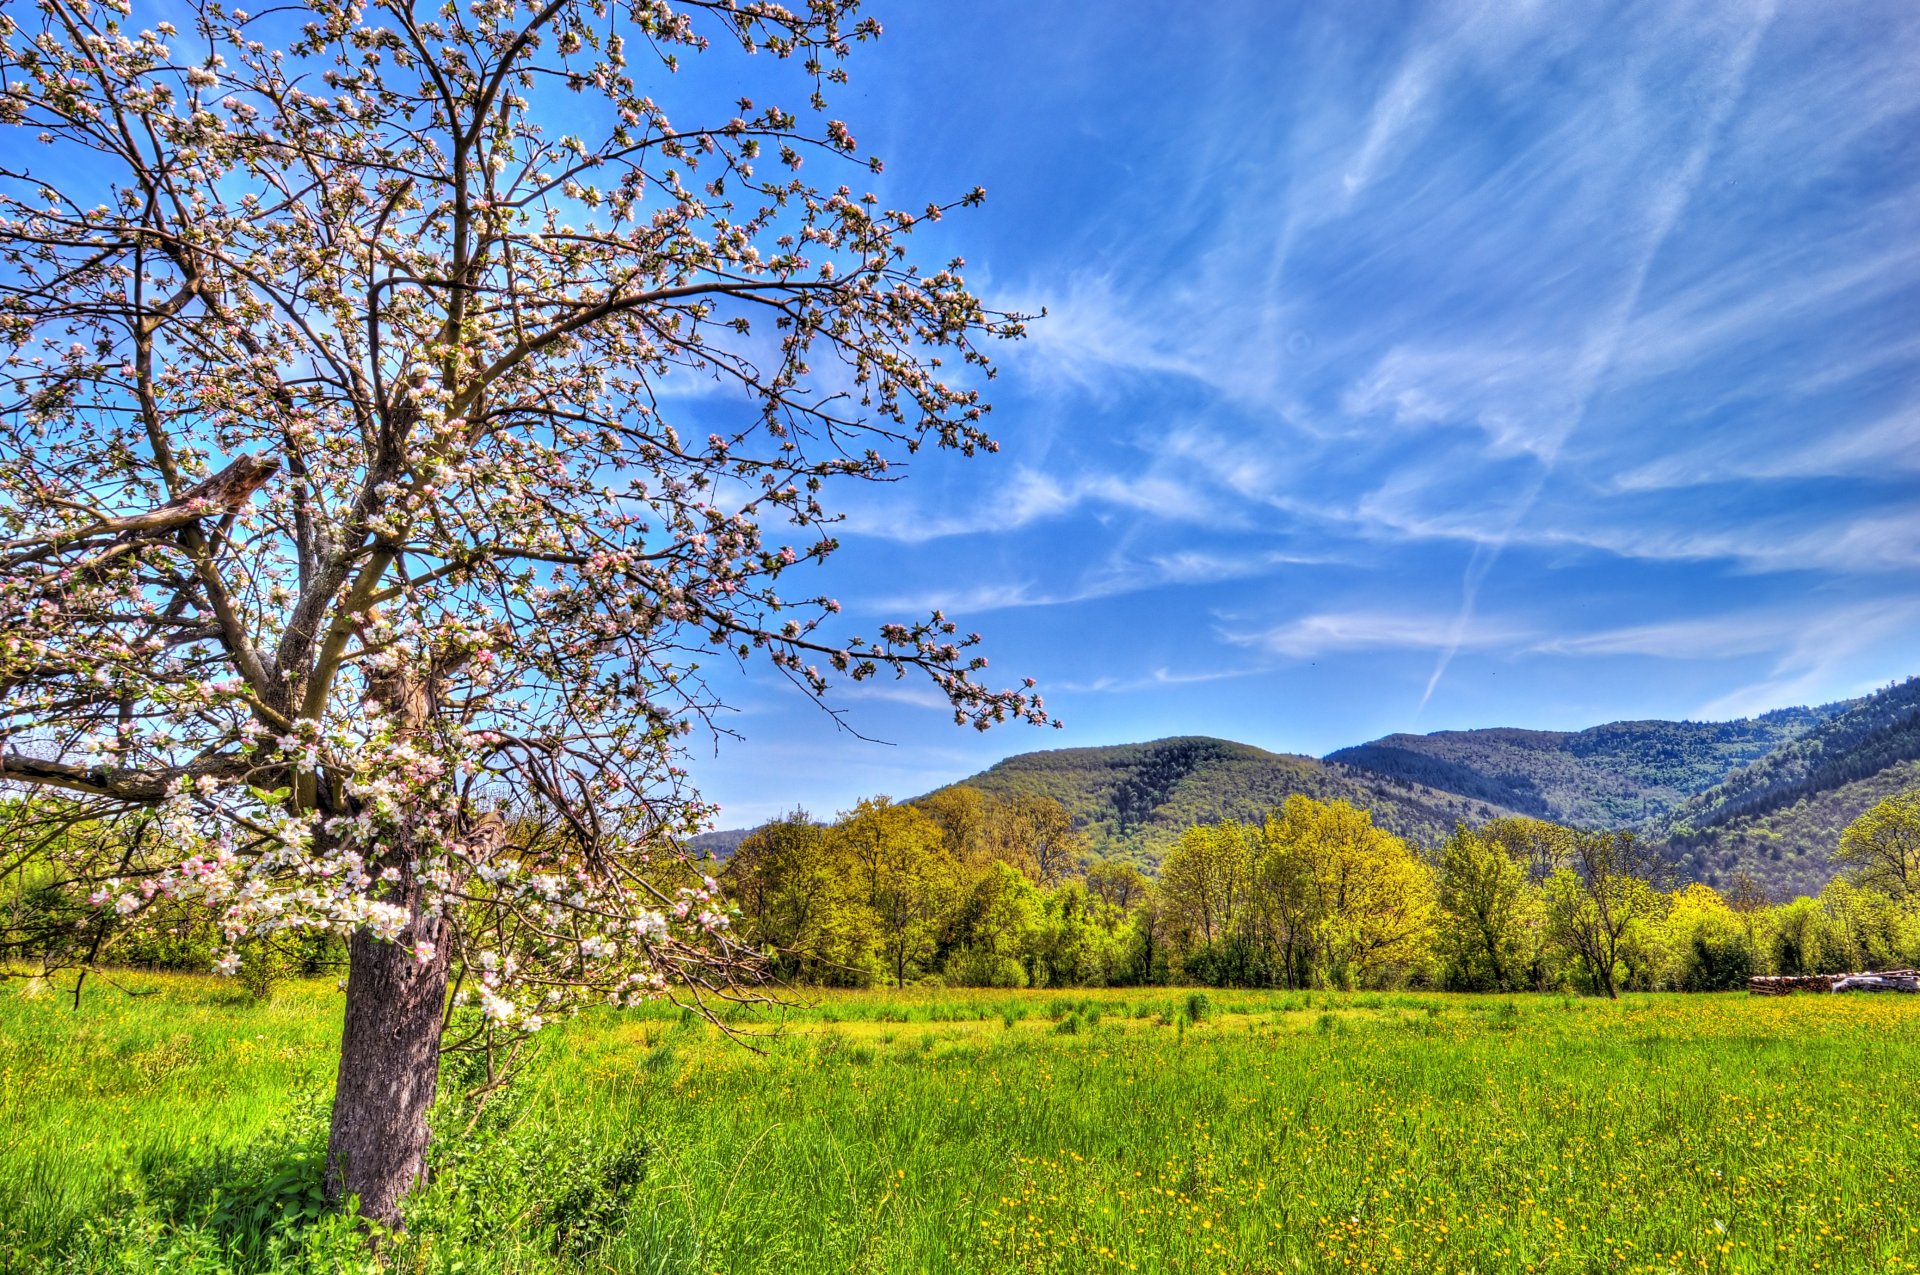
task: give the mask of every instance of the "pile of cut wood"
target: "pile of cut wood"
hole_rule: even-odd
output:
[[[1920,970],[1902,969],[1898,970],[1842,974],[1791,976],[1756,976],[1749,979],[1749,992],[1754,995],[1779,996],[1800,992],[1882,991],[1912,993],[1920,992]]]

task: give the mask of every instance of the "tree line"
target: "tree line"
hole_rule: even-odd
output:
[[[1261,822],[1228,820],[1189,827],[1152,878],[1129,862],[1089,857],[1064,807],[1047,796],[1000,797],[958,785],[909,804],[875,797],[823,824],[798,811],[749,835],[719,875],[747,940],[761,947],[780,978],[827,985],[927,982],[1000,987],[1185,983],[1230,986],[1339,987],[1423,986],[1466,991],[1573,990],[1613,996],[1624,990],[1721,990],[1742,987],[1752,974],[1836,972],[1920,964],[1920,792],[1890,797],[1854,821],[1831,852],[1839,874],[1819,895],[1775,903],[1753,879],[1740,875],[1727,891],[1677,880],[1665,848],[1626,830],[1583,830],[1518,816],[1458,828],[1437,847],[1419,848],[1377,827],[1364,809],[1295,795]]]
[[[1261,822],[1228,820],[1189,827],[1152,877],[1130,862],[1090,855],[1067,810],[1051,796],[996,795],[957,785],[907,804],[876,796],[824,823],[798,811],[752,832],[713,872],[739,938],[761,952],[769,975],[792,984],[849,987],[922,983],[1008,988],[1178,984],[1320,988],[1426,987],[1463,991],[1731,990],[1757,974],[1830,973],[1920,965],[1920,791],[1887,798],[1850,824],[1831,852],[1840,874],[1817,895],[1776,902],[1749,876],[1724,891],[1676,880],[1666,849],[1629,831],[1585,831],[1521,816],[1458,828],[1437,847],[1420,848],[1375,826],[1364,809],[1295,795]],[[87,963],[206,970],[224,945],[215,913],[157,895],[137,926],[91,905],[51,871],[70,852],[15,863],[0,899],[0,958],[83,957]],[[240,977],[259,996],[279,978],[340,968],[345,955],[338,936],[310,930],[251,940]],[[93,844],[93,853],[124,860],[129,849],[99,827],[76,823],[63,836]],[[673,864],[673,885],[698,878],[689,865]]]

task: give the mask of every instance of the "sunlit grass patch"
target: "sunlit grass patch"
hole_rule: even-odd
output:
[[[1617,1004],[1557,997],[1245,991],[1147,989],[1072,993],[936,990],[810,993],[785,1008],[733,1014],[754,1050],[669,1006],[590,1013],[551,1032],[520,1088],[469,1138],[442,1127],[442,1167],[392,1268],[429,1271],[1539,1271],[1900,1271],[1920,1253],[1913,1217],[1920,1171],[1920,1096],[1898,1079],[1920,1066],[1920,1006],[1905,998],[1627,997]],[[163,1184],[284,1132],[329,1084],[340,1000],[331,983],[300,984],[261,1007],[211,979],[135,977],[80,1007],[0,989],[0,1269],[131,1270],[129,1252],[208,1252],[178,1269],[257,1269],[267,1246],[164,1207]],[[301,1230],[303,1252],[339,1237]],[[279,1270],[314,1260],[286,1247]]]

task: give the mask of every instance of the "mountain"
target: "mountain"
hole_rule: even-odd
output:
[[[1459,822],[1477,824],[1501,815],[1522,814],[1585,828],[1631,827],[1668,845],[1679,869],[1688,878],[1722,886],[1743,870],[1778,897],[1819,890],[1833,874],[1827,857],[1845,826],[1880,798],[1920,786],[1920,677],[1856,699],[1810,708],[1788,708],[1732,722],[1622,721],[1570,733],[1500,728],[1390,736],[1315,759],[1209,737],[1183,736],[1136,744],[1038,751],[1011,757],[961,782],[993,794],[1048,794],[1064,803],[1096,853],[1126,857],[1151,869],[1187,826],[1229,818],[1257,821],[1295,792],[1323,800],[1344,799],[1371,812],[1376,823],[1420,846],[1434,847]],[[745,833],[736,830],[699,839],[723,856]]]
[[[1821,723],[1679,804],[1659,826],[1684,870],[1710,884],[1743,869],[1778,891],[1816,888],[1832,875],[1824,858],[1848,823],[1882,798],[1920,786],[1920,681],[1918,677],[1840,706]]]
[[[1735,815],[1713,826],[1673,833],[1668,844],[1684,877],[1724,887],[1743,870],[1777,899],[1818,892],[1835,874],[1828,856],[1848,824],[1883,798],[1920,788],[1920,761],[1906,761],[1861,778],[1805,795],[1764,812]]]
[[[1310,757],[1272,753],[1252,746],[1208,737],[1177,737],[1138,744],[1060,749],[1017,755],[961,782],[999,796],[1026,793],[1054,796],[1067,807],[1097,853],[1127,857],[1151,867],[1188,825],[1230,818],[1258,820],[1296,792],[1321,800],[1343,799],[1372,811],[1377,824],[1420,844],[1436,844],[1459,822],[1479,823],[1509,811],[1478,798]]]
[[[1622,721],[1570,733],[1499,728],[1392,736],[1332,753],[1327,760],[1470,797],[1535,817],[1581,827],[1644,825],[1658,820],[1746,764],[1759,761],[1854,705],[1850,702],[1817,708],[1790,708],[1735,722]]]
[[[738,847],[755,829],[740,828],[732,829],[714,830],[694,836],[686,842],[686,846],[698,855],[706,855],[720,862],[728,859]]]

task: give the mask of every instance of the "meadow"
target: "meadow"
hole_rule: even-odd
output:
[[[670,1005],[584,1016],[546,1034],[520,1082],[479,1108],[450,1099],[436,1122],[436,1178],[413,1198],[408,1233],[384,1245],[382,1269],[425,1272],[1271,1272],[1908,1271],[1920,1260],[1920,1004],[1909,998],[1628,995],[1616,1003],[1567,997],[1132,990],[1068,993],[941,990],[810,994],[787,1010],[735,1016],[761,1053]],[[370,1266],[349,1223],[320,1210],[317,1187],[341,998],[331,982],[298,983],[257,1005],[230,983],[190,976],[126,975],[119,989],[96,984],[78,1006],[15,981],[0,990],[0,1271],[327,1271]]]

